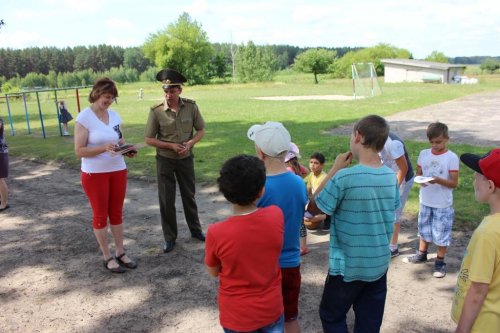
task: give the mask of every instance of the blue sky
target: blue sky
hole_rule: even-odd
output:
[[[449,57],[482,55],[500,56],[500,20],[498,16],[499,0],[311,0],[307,1],[289,0],[231,0],[184,0],[176,1],[162,0],[0,0],[0,18],[7,24],[0,28],[0,48],[18,48],[52,46],[60,48],[69,46],[106,44],[126,47],[141,45],[149,35],[165,28],[184,12],[188,12],[192,18],[202,25],[211,42],[244,43],[250,40],[259,45],[272,44],[285,44],[302,47],[343,47],[372,46],[382,42],[410,50],[415,58],[424,58],[436,49]]]

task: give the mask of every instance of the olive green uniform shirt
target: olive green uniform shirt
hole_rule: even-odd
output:
[[[180,98],[179,109],[177,112],[172,111],[165,100],[161,103],[151,108],[146,126],[145,137],[154,138],[165,142],[182,143],[188,141],[193,137],[193,128],[197,131],[204,129],[205,125],[204,120],[194,100],[184,98]],[[157,148],[157,154],[167,158],[178,159],[182,159],[191,155],[191,151],[188,155],[179,156],[175,151],[168,149]]]

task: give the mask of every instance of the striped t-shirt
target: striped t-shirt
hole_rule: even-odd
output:
[[[326,214],[331,215],[329,269],[329,275],[343,275],[345,283],[357,280],[369,282],[377,280],[386,273],[390,260],[389,244],[393,231],[393,222],[395,218],[395,211],[400,205],[396,174],[387,166],[372,168],[359,164],[350,168],[340,170],[327,184],[317,198],[317,205]]]

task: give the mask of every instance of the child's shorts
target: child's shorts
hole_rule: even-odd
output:
[[[301,280],[300,266],[292,268],[281,268],[282,278],[282,293],[284,309],[285,322],[289,322],[298,319],[298,303],[300,290]]]
[[[451,243],[452,226],[454,221],[454,210],[452,206],[444,208],[433,208],[420,204],[420,208],[418,216],[418,229],[419,237],[426,242],[431,242],[439,246],[449,247]]]
[[[307,236],[307,234],[306,225],[305,227],[303,220],[300,227],[300,237],[303,238]]]
[[[8,153],[0,153],[0,179],[8,177],[9,165]]]
[[[399,223],[403,211],[406,203],[408,199],[409,194],[414,182],[414,178],[412,178],[406,182],[404,179],[399,189],[400,193],[400,206],[401,207],[396,210],[396,216],[395,223]]]

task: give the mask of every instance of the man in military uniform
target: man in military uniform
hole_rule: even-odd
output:
[[[205,239],[198,216],[198,211],[195,199],[195,181],[194,164],[192,150],[193,146],[203,138],[205,124],[202,116],[195,101],[180,97],[182,85],[187,80],[183,75],[172,69],[164,69],[157,74],[156,79],[161,82],[166,97],[163,102],[151,108],[148,119],[145,132],[145,141],[148,145],[156,147],[157,177],[159,200],[162,226],[165,242],[163,249],[165,253],[173,251],[177,235],[177,226],[175,202],[176,195],[176,179],[179,186],[186,220],[192,236],[201,241]]]

